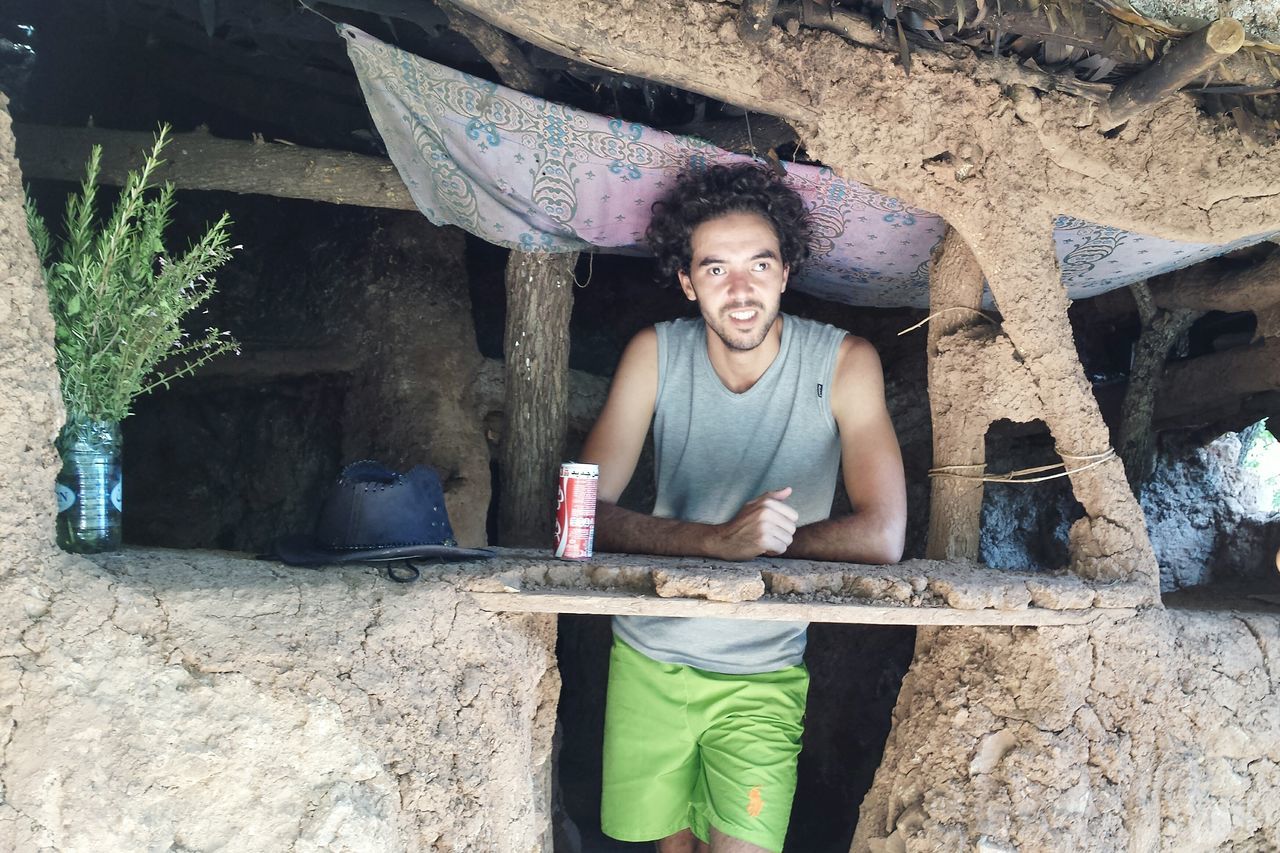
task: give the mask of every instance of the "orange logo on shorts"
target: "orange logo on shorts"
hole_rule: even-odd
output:
[[[746,811],[750,817],[754,818],[759,816],[764,806],[764,802],[762,798],[759,785],[750,789]]]

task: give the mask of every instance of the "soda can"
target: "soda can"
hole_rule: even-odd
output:
[[[597,464],[577,463],[563,463],[560,469],[555,529],[555,556],[568,560],[586,560],[592,556],[593,549],[599,469]]]

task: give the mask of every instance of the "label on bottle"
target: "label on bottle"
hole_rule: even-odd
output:
[[[67,512],[76,502],[76,495],[73,489],[62,483],[57,483],[55,489],[58,511],[60,513]]]

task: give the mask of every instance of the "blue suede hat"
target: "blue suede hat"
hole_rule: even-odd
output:
[[[420,464],[402,475],[373,460],[362,460],[344,468],[322,504],[313,535],[290,535],[275,541],[273,556],[290,565],[318,565],[355,562],[371,562],[426,558],[459,560],[495,557],[492,551],[457,547],[446,510],[442,485],[435,471]]]

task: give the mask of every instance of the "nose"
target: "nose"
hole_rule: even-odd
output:
[[[752,283],[751,278],[744,270],[730,270],[728,278],[727,291],[730,296],[741,294],[745,295],[750,292]]]

